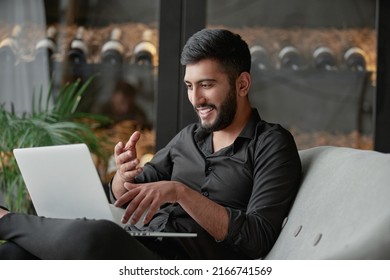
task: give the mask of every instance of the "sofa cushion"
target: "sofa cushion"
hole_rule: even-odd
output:
[[[390,259],[390,155],[372,151],[367,151],[349,148],[323,146],[300,151],[303,171],[302,184],[289,214],[285,221],[281,234],[266,259]]]

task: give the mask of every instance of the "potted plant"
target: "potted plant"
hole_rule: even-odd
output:
[[[54,97],[52,85],[50,86],[46,98],[43,98],[43,92],[41,90],[36,101],[33,93],[32,107],[31,113],[17,114],[13,110],[7,111],[4,105],[0,105],[0,183],[6,205],[13,211],[28,213],[34,212],[29,197],[22,177],[13,156],[13,149],[18,148],[69,144],[76,143],[86,143],[91,152],[101,159],[106,160],[107,156],[102,147],[104,140],[93,131],[96,127],[110,121],[106,117],[94,114],[78,112],[77,108],[82,97],[88,87],[94,78],[90,78],[85,83],[81,84],[80,80],[68,84],[60,88],[59,92]]]

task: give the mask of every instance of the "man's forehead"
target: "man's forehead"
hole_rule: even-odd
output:
[[[185,73],[184,80],[190,80],[194,79],[199,80],[216,80],[218,76],[219,77],[226,74],[221,67],[219,63],[213,60],[203,60],[196,63],[191,64],[187,64],[185,67]]]

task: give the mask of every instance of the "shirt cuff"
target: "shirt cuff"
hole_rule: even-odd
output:
[[[115,197],[112,190],[112,184],[114,177],[114,175],[109,182],[108,184],[109,194],[109,202],[113,204],[114,204],[117,199]]]

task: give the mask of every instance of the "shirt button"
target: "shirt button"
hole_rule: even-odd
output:
[[[202,195],[206,197],[210,196],[208,195],[210,194],[206,191],[202,192]]]

